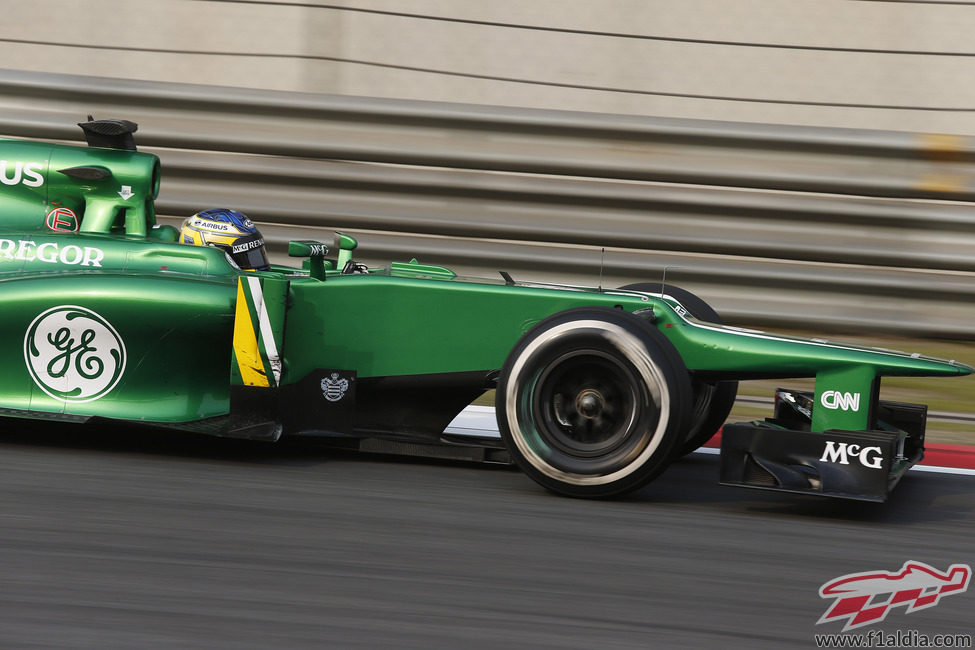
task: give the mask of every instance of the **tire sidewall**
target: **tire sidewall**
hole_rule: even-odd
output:
[[[618,309],[586,307],[561,312],[544,320],[525,334],[509,355],[499,379],[497,401],[499,430],[510,453],[522,470],[548,489],[572,496],[600,497],[617,495],[640,487],[662,471],[676,446],[684,439],[690,416],[690,385],[687,372],[675,348],[664,336],[642,318]],[[631,388],[641,407],[632,416],[634,424],[624,437],[604,455],[593,458],[581,458],[558,448],[539,415],[546,406],[535,403],[540,391],[535,383],[561,359],[590,354],[611,356],[621,372],[638,383]]]

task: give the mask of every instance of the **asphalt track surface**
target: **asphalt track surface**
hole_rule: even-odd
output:
[[[697,454],[671,467],[655,484],[624,500],[593,502],[551,496],[513,469],[343,453],[306,443],[270,445],[132,430],[75,429],[5,421],[0,438],[0,559],[0,648],[35,648],[812,648],[815,633],[840,632],[840,624],[814,625],[829,603],[817,595],[821,584],[846,573],[898,569],[908,560],[922,561],[942,570],[955,563],[975,564],[975,476],[910,472],[886,505],[834,501],[717,486],[718,456]],[[943,599],[938,606],[910,614],[894,609],[879,630],[913,629],[926,634],[973,634],[975,588]]]

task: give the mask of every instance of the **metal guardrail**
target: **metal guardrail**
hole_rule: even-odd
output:
[[[975,338],[975,209],[975,141],[953,136],[694,121],[273,92],[7,71],[0,70],[0,134],[79,141],[82,133],[74,124],[86,115],[127,118],[140,124],[137,142],[162,157],[164,174],[158,212],[176,217],[217,205],[239,207],[260,223],[279,254],[289,237],[329,236],[315,229],[342,228],[359,235],[366,262],[416,256],[480,275],[503,269],[518,277],[614,286],[635,281],[660,281],[663,275],[703,296],[731,321],[850,330],[871,330]]]

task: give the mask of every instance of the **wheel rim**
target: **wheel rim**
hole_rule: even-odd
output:
[[[637,389],[638,379],[632,369],[613,356],[596,350],[578,350],[558,356],[542,369],[533,387],[532,403],[539,436],[557,450],[576,458],[589,459],[614,453],[634,432],[635,424],[640,421],[643,408]]]
[[[656,363],[644,353],[641,343],[622,327],[604,321],[580,320],[554,326],[529,343],[512,365],[510,372],[515,379],[505,387],[505,420],[510,429],[509,436],[525,461],[541,474],[564,483],[585,486],[608,484],[625,478],[642,466],[663,441],[671,419],[669,389]],[[549,394],[541,377],[551,378],[559,360],[583,361],[587,356],[598,365],[608,359],[614,372],[623,376],[619,381],[635,386],[631,415],[626,418],[627,426],[602,428],[595,441],[573,436],[565,430],[567,419],[564,405],[560,414],[555,409],[554,390]],[[572,400],[579,399],[581,393],[595,386],[587,386],[577,391]]]

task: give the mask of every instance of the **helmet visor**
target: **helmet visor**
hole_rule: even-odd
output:
[[[264,238],[258,233],[240,238],[232,244],[230,254],[235,263],[242,269],[268,270],[269,264],[266,254]]]

